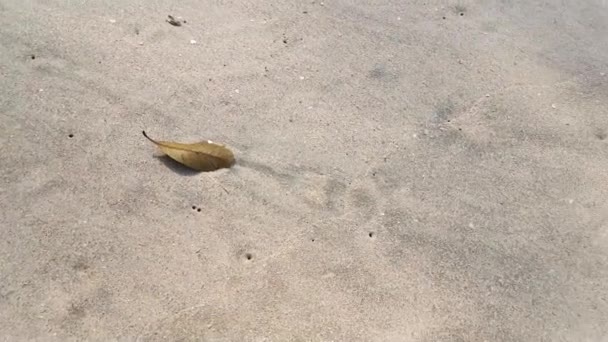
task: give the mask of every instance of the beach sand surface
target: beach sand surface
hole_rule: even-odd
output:
[[[427,1],[168,1],[0,0],[0,340],[13,341],[502,341],[606,341],[608,337],[608,5],[606,1],[431,0]],[[227,145],[237,156],[236,166],[209,173],[194,173],[163,157],[141,134],[143,129],[154,139],[187,142],[210,140]],[[171,14],[182,26],[166,22]]]

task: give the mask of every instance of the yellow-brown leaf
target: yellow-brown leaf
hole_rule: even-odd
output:
[[[143,135],[149,140],[159,147],[161,151],[174,160],[192,169],[199,171],[212,171],[223,168],[230,168],[235,162],[234,154],[226,147],[209,141],[197,143],[192,143],[188,144],[153,140],[143,131]]]

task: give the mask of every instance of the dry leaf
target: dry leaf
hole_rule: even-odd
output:
[[[187,144],[163,141],[157,141],[152,139],[142,130],[144,136],[159,147],[161,151],[174,160],[188,167],[198,171],[213,171],[222,168],[230,168],[235,162],[234,154],[227,148],[221,145],[209,141]]]

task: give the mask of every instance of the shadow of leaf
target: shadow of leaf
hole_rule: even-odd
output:
[[[157,156],[154,157],[163,164],[174,172],[183,176],[194,176],[199,174],[202,172],[189,168],[165,155]]]

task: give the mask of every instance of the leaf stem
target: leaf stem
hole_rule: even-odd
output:
[[[158,144],[155,140],[154,140],[149,137],[146,133],[145,131],[142,131],[143,136],[147,138],[149,140],[155,144],[159,145]]]

